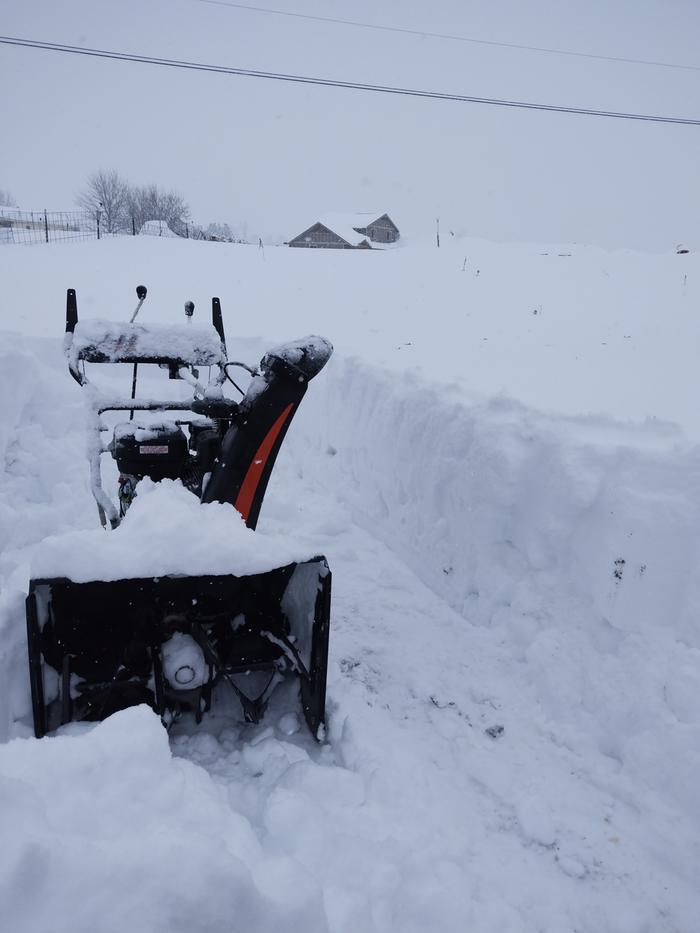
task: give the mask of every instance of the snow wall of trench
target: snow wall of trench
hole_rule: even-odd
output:
[[[360,523],[397,553],[424,583],[458,611],[466,626],[488,627],[500,643],[504,663],[533,688],[544,713],[561,740],[581,750],[589,740],[603,754],[696,809],[692,785],[671,764],[686,759],[699,744],[700,591],[699,554],[700,451],[687,444],[675,427],[656,422],[621,424],[596,416],[568,419],[536,413],[506,398],[467,401],[461,392],[418,384],[410,374],[399,376],[368,367],[357,360],[336,358],[315,393],[311,385],[290,449],[302,468],[316,473],[318,484],[333,490]],[[425,651],[441,634],[425,619]]]

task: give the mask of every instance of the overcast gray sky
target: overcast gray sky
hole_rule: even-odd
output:
[[[408,237],[430,234],[439,215],[442,230],[500,240],[575,241],[662,251],[680,242],[700,247],[700,127],[652,124],[401,97],[193,72],[0,46],[0,188],[9,189],[23,207],[70,208],[86,176],[97,167],[116,168],[135,183],[154,182],[177,189],[187,198],[197,221],[247,222],[250,233],[271,239],[293,236],[327,210],[388,210]],[[504,42],[695,66],[683,69],[604,61],[412,35],[259,12],[195,0],[1,0],[0,34],[239,67],[566,105],[700,118],[700,4],[692,0],[600,0],[547,2],[543,0],[423,0],[249,0],[250,6]]]

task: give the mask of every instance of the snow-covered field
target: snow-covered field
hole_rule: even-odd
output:
[[[3,922],[12,931],[257,931],[547,933],[695,933],[700,927],[700,634],[699,627],[700,412],[696,358],[700,344],[700,263],[695,255],[645,255],[573,246],[499,246],[468,240],[411,244],[386,252],[269,249],[142,237],[32,248],[5,246],[0,254],[0,476],[0,899]],[[23,602],[33,565],[97,526],[84,455],[82,398],[60,354],[66,287],[77,288],[80,316],[124,320],[134,309],[136,283],[150,287],[139,320],[180,323],[185,299],[205,318],[212,294],[221,296],[230,356],[256,362],[267,345],[315,331],[331,338],[337,353],[310,389],[283,448],[261,514],[259,537],[327,556],[334,575],[328,741],[320,747],[302,732],[286,735],[281,697],[261,725],[169,737],[148,709],[131,709],[97,726],[73,726],[38,743],[31,736]],[[166,489],[143,492],[142,507],[155,507]]]

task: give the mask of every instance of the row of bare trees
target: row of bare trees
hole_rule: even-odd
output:
[[[153,184],[142,186],[132,185],[115,170],[99,170],[90,175],[83,190],[76,196],[76,203],[82,208],[100,216],[100,227],[107,233],[138,232],[146,221],[157,220],[166,223],[175,234],[184,235],[190,216],[190,209],[187,203],[177,192],[164,190]]]
[[[232,228],[226,223],[211,223],[205,227],[190,222],[190,207],[177,192],[160,189],[156,184],[133,186],[115,170],[99,170],[89,176],[83,189],[75,199],[77,204],[95,218],[99,215],[100,229],[106,233],[138,233],[147,221],[159,221],[165,224],[176,234],[196,239],[215,240],[229,242],[247,242],[247,227],[245,223]],[[15,201],[9,191],[0,188],[0,207],[14,205]]]

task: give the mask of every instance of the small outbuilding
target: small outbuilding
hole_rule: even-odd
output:
[[[387,244],[396,242],[400,236],[399,230],[387,213],[379,214],[375,212],[362,212],[349,214],[333,213],[323,215],[318,221],[288,242],[290,247],[315,248],[330,248],[343,249],[372,248],[372,244]]]

